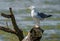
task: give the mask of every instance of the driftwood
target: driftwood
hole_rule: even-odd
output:
[[[12,11],[12,8],[9,8],[10,11],[10,15],[8,15],[4,13],[1,13],[1,16],[5,17],[5,18],[11,18],[11,20],[14,28],[14,30],[12,30],[8,28],[5,28],[6,27],[0,26],[0,30],[4,31],[9,33],[15,34],[19,38],[19,41],[36,41],[36,39],[37,39],[37,41],[40,41],[41,37],[42,37],[43,30],[40,27],[37,27],[38,28],[34,27],[30,30],[30,32],[28,32],[28,35],[24,38],[23,31],[18,27],[15,18]],[[26,37],[28,38],[28,40],[26,40]],[[37,35],[36,33],[38,33]],[[36,37],[34,37],[35,35]],[[37,38],[35,39],[35,38]],[[29,40],[29,39],[31,39]],[[33,33],[34,33],[34,34]],[[27,36],[28,36],[28,37]],[[25,39],[25,40],[24,39]]]
[[[42,35],[44,31],[44,30],[41,29],[40,26],[36,26],[38,27],[34,26],[28,33],[28,35],[21,41],[40,41],[41,37],[42,39]]]

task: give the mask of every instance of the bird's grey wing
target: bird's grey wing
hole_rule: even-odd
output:
[[[47,16],[47,15],[43,13],[39,13],[38,11],[37,16],[38,16],[42,18],[46,18]]]
[[[42,18],[47,18],[52,16],[53,15],[48,15],[43,13],[39,13],[38,11],[37,16],[40,16]]]

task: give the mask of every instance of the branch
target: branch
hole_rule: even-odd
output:
[[[11,15],[7,15],[3,13],[1,13],[1,17],[2,16],[6,18],[11,18]]]
[[[12,8],[9,8],[11,16],[12,23],[14,27],[14,28],[16,31],[17,33],[19,29],[18,27],[14,16],[12,10]]]
[[[0,30],[10,33],[16,34],[16,32],[8,28],[7,28],[0,26]]]
[[[18,37],[20,41],[22,41],[23,37],[24,39],[23,31],[20,29],[19,28],[17,25],[15,18],[12,11],[12,8],[9,8],[11,15],[11,17],[12,23],[17,34],[16,34]]]
[[[10,12],[10,15],[9,15],[2,13],[1,12],[1,16],[5,17],[6,18],[11,18],[13,26],[14,26],[14,28],[16,31],[17,33],[18,31],[22,32],[22,30],[18,28],[15,18],[12,11],[12,8],[9,8]]]
[[[17,35],[20,41],[22,41],[23,37],[24,39],[23,31],[20,29],[19,28],[17,25],[14,15],[12,11],[12,8],[9,8],[10,12],[10,15],[7,15],[3,13],[1,13],[2,16],[6,18],[11,18],[12,23],[15,31],[16,31],[16,35]],[[4,27],[5,30],[3,30],[7,32],[5,28]],[[8,31],[9,31],[9,30],[8,29]],[[10,31],[11,31],[11,30],[10,29]]]

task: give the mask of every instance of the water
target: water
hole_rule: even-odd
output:
[[[3,38],[4,38],[1,34],[0,36],[0,41],[4,41]]]
[[[57,25],[60,25],[60,0],[0,0],[0,14],[2,12],[6,13],[6,14],[9,14],[9,7],[12,7],[14,15],[15,16],[16,21],[18,25],[19,26],[23,28],[25,27],[28,31],[27,26],[33,26],[34,25],[34,22],[31,17],[31,18],[30,13],[27,12],[26,10],[30,5],[33,5],[36,6],[37,9],[41,12],[43,12],[47,14],[52,14],[54,16],[50,18],[40,22],[40,24],[41,26],[57,26]],[[51,29],[49,30],[47,29],[47,30],[45,30],[45,32],[44,32],[43,41],[46,38],[47,39],[47,37],[50,37],[51,36],[51,34],[56,34],[56,35],[60,35],[60,30],[56,29],[55,27],[53,27],[54,29]],[[6,18],[4,18],[4,17],[0,16],[0,26],[6,26],[6,22],[8,23],[9,26],[12,26],[12,24],[10,19],[6,19]],[[0,41],[2,41],[3,39],[0,39]],[[60,41],[59,39],[58,41]],[[49,40],[50,38],[48,39]],[[56,33],[57,33],[57,34]],[[57,39],[57,38],[56,38]],[[60,38],[59,38],[60,39]],[[51,39],[52,40],[52,39]]]

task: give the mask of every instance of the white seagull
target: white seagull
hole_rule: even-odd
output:
[[[44,20],[44,19],[52,16],[53,15],[49,15],[42,13],[38,12],[35,7],[36,6],[30,6],[29,9],[31,9],[31,15],[37,26],[40,26],[40,20]]]

